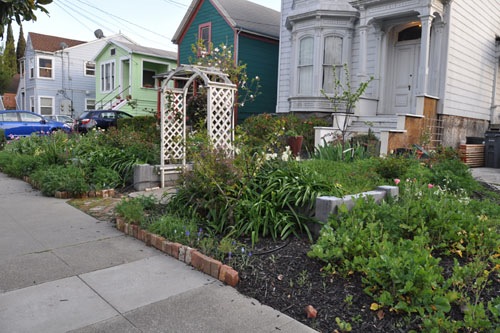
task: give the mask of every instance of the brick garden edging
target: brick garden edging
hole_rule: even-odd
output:
[[[55,191],[54,197],[60,199],[84,198],[107,198],[114,197],[115,193],[115,189],[104,189],[102,190],[93,190],[78,194],[79,195],[74,195],[70,192],[66,191]],[[29,184],[34,188],[38,190],[40,189],[37,183],[32,180],[29,176],[24,176],[22,180]]]
[[[142,229],[137,225],[125,222],[121,217],[116,216],[116,228],[120,231],[139,240],[144,242],[147,246],[151,246],[166,254],[183,262],[212,277],[233,287],[237,285],[239,281],[239,273],[231,267],[224,264],[219,261],[205,255],[193,248],[175,242],[171,242],[161,236],[152,233],[146,230]]]

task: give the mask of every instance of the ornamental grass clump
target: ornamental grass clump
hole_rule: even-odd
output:
[[[189,152],[193,162],[193,170],[184,173],[176,195],[171,198],[167,206],[170,213],[199,219],[202,227],[216,234],[225,235],[231,233],[234,237],[245,236],[251,237],[254,243],[261,237],[286,238],[293,234],[305,233],[310,236],[308,224],[313,222],[312,215],[316,197],[325,194],[339,195],[340,191],[336,185],[328,183],[322,176],[290,158],[285,153],[280,156],[277,154],[253,153],[240,146],[235,151],[235,156],[231,157],[206,141],[198,141],[198,146]]]

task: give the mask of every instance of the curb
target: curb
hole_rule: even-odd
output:
[[[231,267],[219,261],[207,256],[195,249],[175,242],[171,242],[159,235],[154,234],[146,230],[142,229],[137,225],[125,222],[121,217],[116,216],[116,229],[143,242],[147,245],[145,246],[150,246],[174,258],[187,264],[200,271],[233,287],[239,283],[239,273]]]

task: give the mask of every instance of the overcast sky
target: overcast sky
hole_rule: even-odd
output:
[[[180,23],[192,0],[144,0],[140,1],[132,0],[55,0],[46,7],[50,13],[49,15],[37,12],[37,22],[23,22],[23,32],[26,39],[28,32],[33,32],[86,41],[95,40],[94,31],[100,28],[106,36],[120,32],[142,45],[173,51],[177,51],[177,46],[171,43],[171,39]],[[281,0],[251,0],[251,1],[276,10],[280,11]],[[17,25],[14,21],[13,27],[14,37],[17,41],[19,30]]]

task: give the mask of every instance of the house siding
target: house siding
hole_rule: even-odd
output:
[[[51,52],[43,52],[34,50],[29,36],[25,53],[25,75],[21,78],[16,98],[17,104],[27,110],[30,110],[30,98],[34,96],[35,106],[34,111],[40,114],[40,97],[49,97],[54,99],[53,110],[53,114],[64,114],[62,106],[66,101],[71,103],[71,110],[68,110],[68,114],[76,118],[86,109],[86,99],[95,99],[95,76],[85,76],[85,63],[93,60],[96,55],[103,47],[107,42],[108,39],[100,39],[86,43],[67,48],[63,52],[59,51]],[[37,77],[38,65],[36,61],[37,57],[46,57],[53,60],[53,79],[45,79]],[[31,58],[35,59],[35,77],[31,79],[29,76],[29,62]],[[114,37],[119,40],[128,40],[123,36],[121,35]],[[51,38],[59,38],[57,37],[51,36]],[[24,102],[22,98],[24,92]]]
[[[494,89],[493,85],[495,73],[495,66],[498,62],[495,58],[495,35],[500,35],[500,24],[499,17],[500,5],[497,0],[483,0],[479,6],[475,1],[453,1],[451,12],[448,68],[443,113],[449,115],[468,117],[485,120],[490,120],[490,110]],[[471,22],[474,22],[474,29],[471,29]]]
[[[292,10],[293,0],[282,0],[281,12],[282,14],[281,18],[280,41],[279,69],[278,78],[278,90],[277,113],[284,113],[289,111],[289,105],[288,96],[290,96],[291,88],[291,74],[292,70],[291,66],[292,58],[292,38],[291,31],[286,28],[286,19]]]
[[[278,73],[278,64],[279,46],[278,42],[267,42],[250,37],[239,36],[239,51],[238,56],[240,61],[247,64],[247,70],[248,78],[251,79],[258,76],[261,85],[260,94],[255,100],[239,108],[238,119],[241,121],[252,115],[263,113],[274,113],[276,109],[277,91],[276,81]],[[244,94],[241,90],[239,94]]]
[[[156,87],[148,88],[143,87],[143,69],[146,64],[145,69],[153,70],[157,74],[165,73],[176,66],[176,61],[160,57],[151,56],[138,53],[130,53],[130,51],[115,44],[109,44],[103,48],[97,57],[96,62],[96,75],[94,83],[96,87],[96,102],[108,107],[110,101],[116,103],[115,97],[118,96],[124,100],[129,94],[133,100],[137,105],[133,107],[128,103],[120,107],[120,110],[127,112],[133,115],[154,115],[157,111],[157,91]],[[101,64],[110,62],[115,61],[115,70],[114,85],[115,89],[111,92],[101,92],[101,86],[102,75],[101,70]],[[111,56],[111,49],[115,49],[115,54]]]
[[[196,44],[198,40],[198,29],[200,24],[211,23],[211,41],[215,47],[223,43],[226,45],[234,45],[234,33],[232,29],[209,0],[205,0],[201,5],[193,20],[189,26],[183,37],[179,42],[179,60],[180,64],[190,64],[190,58],[195,58],[196,55],[192,53],[192,45]]]

